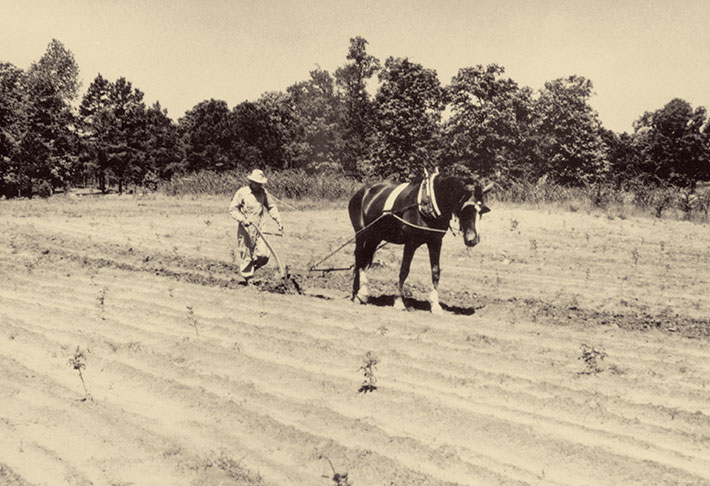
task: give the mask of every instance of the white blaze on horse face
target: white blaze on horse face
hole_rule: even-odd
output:
[[[480,229],[481,219],[482,215],[480,210],[478,210],[476,216],[475,228],[476,232],[476,241],[480,240]]]

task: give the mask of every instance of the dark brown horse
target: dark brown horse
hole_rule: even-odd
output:
[[[435,175],[422,180],[398,185],[386,181],[361,188],[352,197],[349,203],[349,215],[356,234],[355,261],[352,299],[365,303],[368,296],[366,270],[372,263],[374,253],[382,241],[405,245],[399,277],[399,295],[395,300],[395,307],[404,309],[403,286],[409,272],[411,262],[416,250],[424,243],[428,247],[432,276],[433,289],[429,296],[432,312],[441,313],[437,290],[440,276],[439,264],[442,240],[448,229],[452,216],[458,217],[465,246],[474,247],[480,240],[477,224],[480,220],[481,215],[489,211],[484,202],[484,196],[494,185],[490,184],[483,189],[471,179]]]

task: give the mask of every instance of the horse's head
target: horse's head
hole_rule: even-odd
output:
[[[465,245],[469,247],[473,247],[480,242],[480,236],[479,229],[482,215],[490,211],[484,202],[484,195],[494,187],[494,183],[491,183],[483,188],[477,184],[466,184],[464,187],[464,193],[461,197],[457,214],[460,224],[460,230],[462,233]]]

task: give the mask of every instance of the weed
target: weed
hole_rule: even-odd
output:
[[[388,331],[388,329],[384,324],[380,324],[380,325],[377,330],[383,337]]]
[[[581,355],[577,358],[585,361],[586,369],[578,374],[593,374],[595,375],[605,370],[601,367],[601,362],[608,356],[603,347],[601,346],[591,346],[585,343],[581,344]]]
[[[368,351],[363,360],[363,365],[360,366],[359,370],[363,370],[364,378],[362,385],[357,392],[372,392],[378,388],[375,385],[377,379],[374,373],[379,360],[373,352]]]
[[[631,253],[634,264],[635,265],[637,265],[640,257],[640,255],[637,248],[634,248]]]
[[[193,326],[195,330],[196,334],[196,337],[199,338],[198,323],[197,319],[194,313],[193,308],[190,304],[186,306],[188,313],[188,318],[189,324]]]
[[[86,368],[86,357],[84,351],[81,350],[79,345],[75,351],[73,357],[68,360],[68,364],[74,368],[78,372],[85,394],[84,398],[80,401],[85,401],[92,399],[88,391],[83,377],[82,370]]]
[[[530,250],[535,251],[536,251],[538,247],[536,239],[531,239],[530,242]]]
[[[519,224],[517,220],[515,219],[511,219],[510,222],[510,230],[511,232],[515,232],[518,227]]]

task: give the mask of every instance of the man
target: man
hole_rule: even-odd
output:
[[[230,215],[239,223],[238,232],[238,247],[240,255],[240,271],[243,278],[248,282],[254,275],[255,271],[266,264],[269,259],[268,249],[255,228],[262,229],[264,220],[264,208],[277,224],[280,232],[283,232],[283,225],[277,208],[274,204],[272,198],[264,188],[267,180],[262,170],[254,169],[248,177],[249,185],[241,188],[236,192],[229,208]]]

